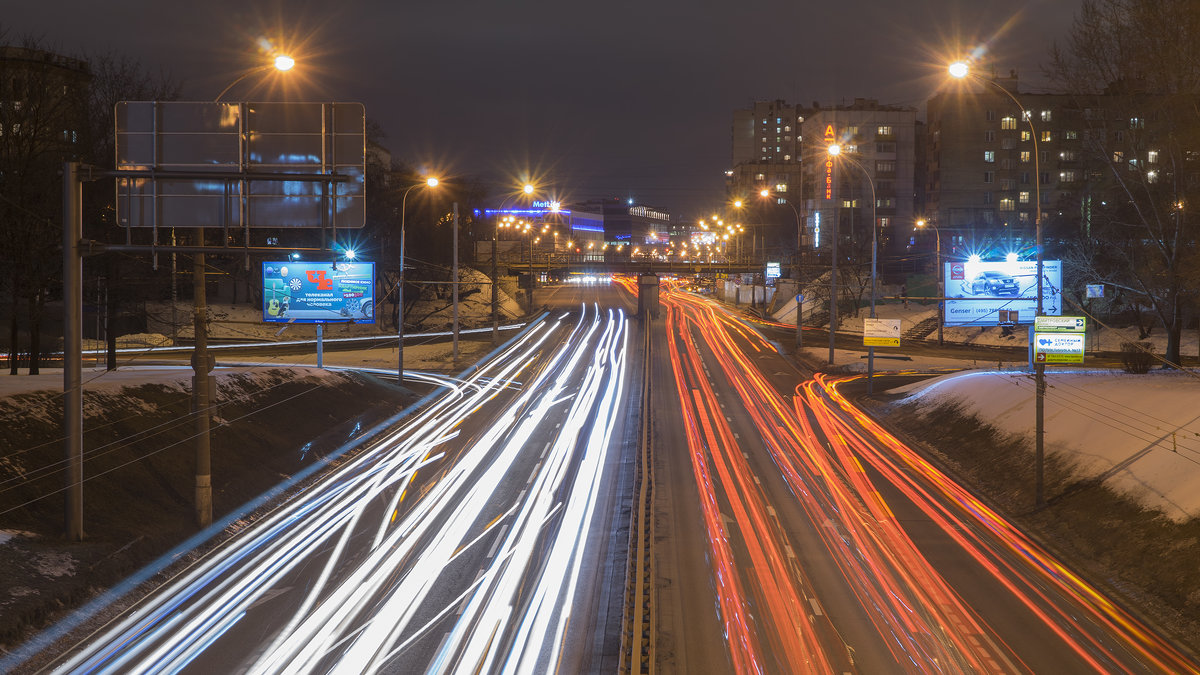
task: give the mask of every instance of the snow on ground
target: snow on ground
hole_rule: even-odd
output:
[[[1200,515],[1200,405],[1200,373],[1154,370],[1144,376],[1108,371],[1067,370],[1048,367],[1044,420],[1046,451],[1061,453],[1075,464],[1080,477],[1095,478],[1180,522]],[[1027,436],[1032,448],[1035,422],[1035,394],[1032,373],[977,370],[947,375],[890,392],[908,394],[903,401],[925,406],[953,402],[1004,431]]]

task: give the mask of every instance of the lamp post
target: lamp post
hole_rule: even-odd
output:
[[[491,276],[492,280],[491,289],[492,341],[495,345],[498,341],[498,285],[497,250],[498,230],[500,225],[497,219],[493,224],[493,236],[491,248]],[[522,195],[531,196],[536,189],[531,183],[525,183],[520,190]],[[512,197],[511,195],[503,200],[497,214],[497,218],[501,218],[505,206]]]
[[[876,215],[876,198],[874,181],[871,175],[861,163],[847,155],[841,155],[840,145],[834,144],[829,146],[827,150],[830,156],[844,158],[859,168],[867,179],[871,192],[871,225],[872,229],[871,248],[871,277],[870,318],[876,319],[877,245],[877,233],[878,227]],[[873,372],[874,346],[868,345],[868,369],[867,390],[868,394],[873,393]]]
[[[961,79],[971,76],[976,80],[994,86],[1009,98],[1017,107],[1029,126],[1032,140],[1035,172],[1035,209],[1036,291],[1037,295],[1035,316],[1041,316],[1043,311],[1043,238],[1040,190],[1041,183],[1037,132],[1032,120],[1032,113],[1027,111],[1014,94],[993,80],[981,77],[972,72],[969,61],[957,61],[949,66],[949,73],[953,78]],[[1045,364],[1035,360],[1034,367],[1035,383],[1035,503],[1039,508],[1045,504],[1044,491],[1044,401],[1046,385],[1045,378]]]
[[[193,408],[195,412],[195,470],[194,503],[197,524],[201,527],[208,527],[212,521],[211,444],[210,434],[214,383],[211,373],[215,364],[207,349],[207,306],[205,280],[206,260],[203,251],[205,233],[203,228],[194,228],[194,244],[200,249],[193,257],[193,311],[194,347],[192,359],[193,373]],[[278,55],[271,64],[249,69],[224,88],[212,102],[217,103],[234,86],[249,76],[275,69],[282,72],[289,70],[296,64],[291,57]]]
[[[916,223],[916,229],[920,230],[930,225],[935,231],[935,270],[937,278],[938,307],[937,314],[938,323],[937,327],[938,337],[938,345],[943,347],[943,331],[945,294],[943,284],[942,264],[940,257],[940,229],[933,223],[925,219],[919,219]]]
[[[762,189],[759,194],[764,198],[775,196],[779,202],[787,205],[793,212],[795,218],[797,235],[796,282],[797,287],[796,302],[796,336],[795,343],[797,351],[803,347],[802,324],[802,301],[799,257],[802,246],[802,221],[799,212],[793,204],[786,198],[774,195],[767,189]]]
[[[430,177],[423,182],[412,185],[405,190],[402,197],[400,239],[400,250],[399,271],[397,283],[398,365],[398,384],[403,384],[404,378],[404,360],[403,356],[404,340],[403,313],[403,287],[405,266],[404,261],[405,256],[406,212],[405,207],[408,194],[414,189],[425,186],[430,188],[438,186],[439,182],[437,178]]]

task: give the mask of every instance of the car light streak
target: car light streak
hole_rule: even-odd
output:
[[[419,666],[439,673],[480,667],[521,673],[554,671],[571,621],[572,600],[578,585],[624,392],[628,326],[624,313],[583,306],[574,326],[543,321],[461,381],[440,381],[447,391],[403,426],[189,568],[62,663],[59,672],[173,672],[188,668],[205,650],[219,650],[262,602],[285,603],[287,619],[282,626],[255,627],[270,637],[245,658],[249,673],[335,671],[372,672],[393,668],[440,621],[453,623],[431,662]],[[483,568],[447,605],[435,607],[417,624],[418,610],[446,583],[445,571],[477,564]],[[462,435],[464,420],[484,410],[499,408],[499,414],[471,436]],[[419,497],[404,499],[420,473],[427,474]],[[482,544],[499,537],[500,554],[484,556]],[[296,590],[285,591],[302,568],[307,574]],[[537,458],[538,437],[550,438],[543,458]]]

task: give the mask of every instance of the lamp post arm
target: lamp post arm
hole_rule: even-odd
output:
[[[214,102],[220,102],[221,98],[231,89],[236,85],[251,75],[269,70],[275,67],[271,65],[256,67],[244,73],[229,84],[218,94],[214,100]]]

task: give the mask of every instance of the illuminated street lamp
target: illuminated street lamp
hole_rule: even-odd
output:
[[[993,80],[981,77],[971,71],[970,61],[961,60],[950,64],[948,69],[950,76],[960,80],[969,76],[982,83],[993,86],[1004,94],[1018,107],[1021,115],[1029,125],[1033,146],[1033,153],[1035,172],[1035,206],[1036,300],[1035,319],[1043,314],[1043,238],[1040,187],[1041,180],[1037,131],[1033,123],[1032,113],[1027,110],[1014,94]],[[1035,503],[1038,507],[1045,505],[1044,490],[1044,401],[1046,385],[1045,378],[1045,364],[1034,360],[1035,383]]]
[[[404,384],[404,360],[403,293],[405,247],[406,225],[406,202],[408,194],[414,189],[421,187],[433,188],[439,186],[439,180],[434,177],[428,177],[422,182],[409,186],[402,195],[400,239],[400,261],[397,285],[398,363],[398,384]]]
[[[291,70],[295,65],[295,59],[287,55],[280,54],[275,56],[272,63],[250,69],[234,80],[219,93],[213,101],[218,103],[224,95],[232,88],[243,80],[252,75],[269,71],[274,69],[279,72],[285,72]]]

